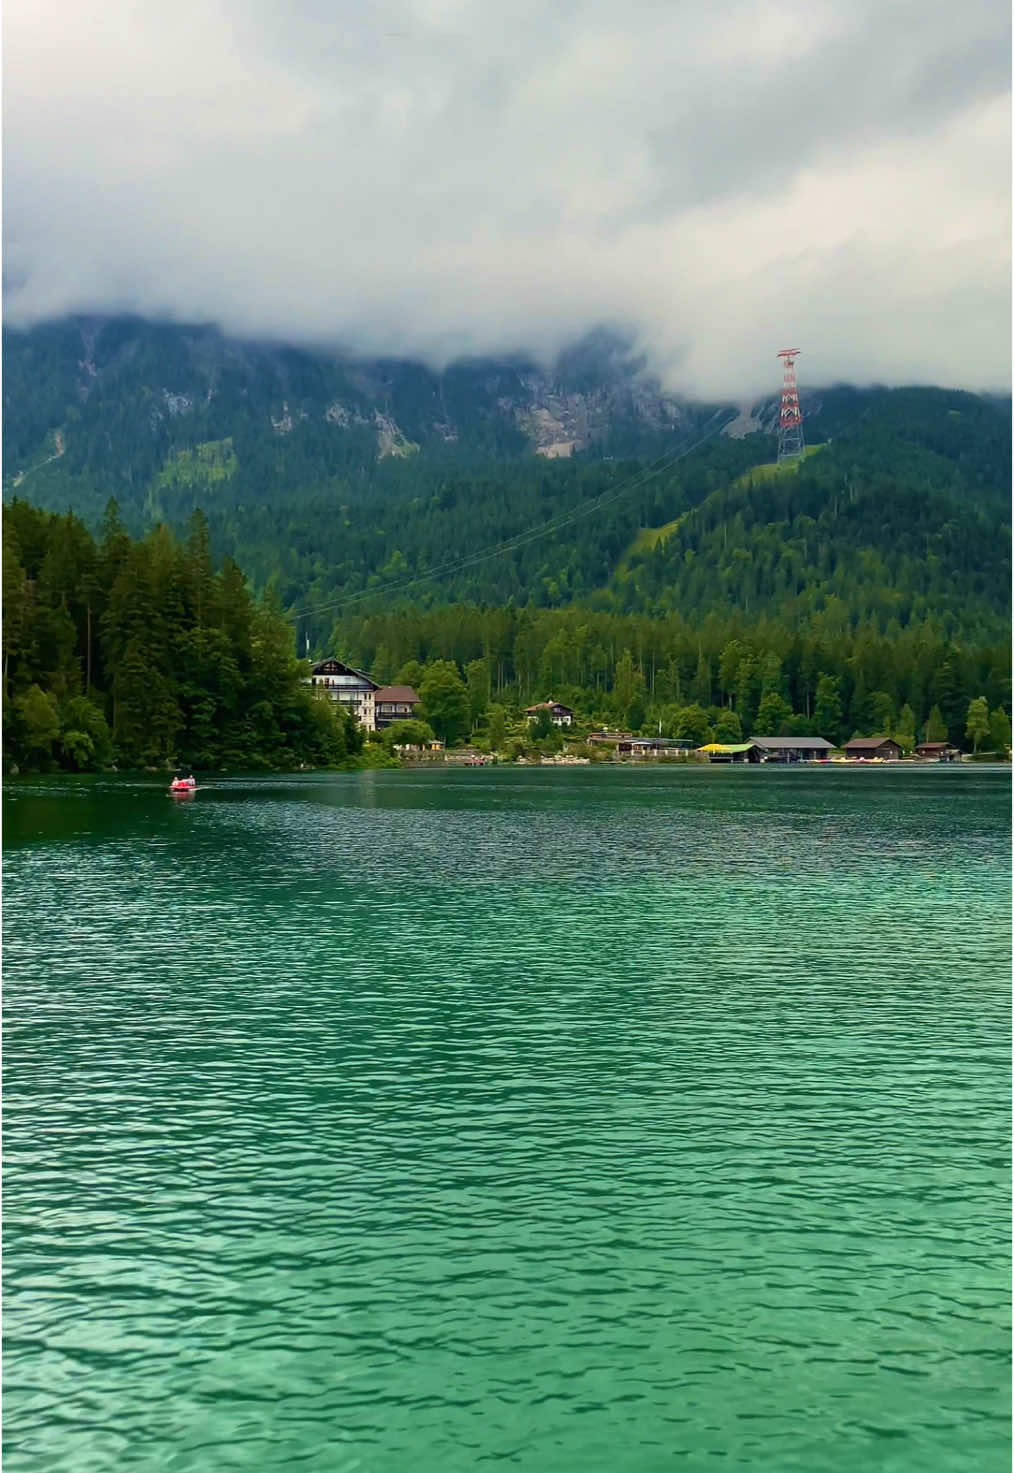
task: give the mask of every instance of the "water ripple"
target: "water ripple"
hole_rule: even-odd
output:
[[[464,1470],[491,1463],[558,1473],[712,1469],[985,1473],[1007,1465],[1008,775],[989,772],[774,772],[463,772],[212,782],[185,808],[169,804],[158,785],[125,779],[11,783],[6,798],[6,1460],[12,1470]]]

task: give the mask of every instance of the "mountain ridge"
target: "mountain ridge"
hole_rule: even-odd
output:
[[[4,335],[4,491],[58,511],[70,507],[96,527],[111,496],[135,533],[163,521],[180,529],[200,506],[207,515],[215,548],[236,555],[258,588],[273,585],[283,606],[293,610],[347,601],[567,605],[659,614],[677,606],[694,618],[731,607],[801,623],[843,599],[851,619],[904,624],[931,614],[954,632],[995,633],[1006,617],[1005,542],[1011,430],[1001,401],[951,390],[832,387],[802,396],[807,436],[826,448],[789,475],[772,477],[778,397],[751,403],[699,404],[667,396],[629,344],[611,334],[594,334],[547,370],[525,360],[475,360],[436,370],[396,360],[361,361],[273,344],[236,343],[211,328],[170,326],[133,319],[73,319]],[[331,622],[327,616],[307,630],[322,641]]]
[[[681,432],[720,409],[731,435],[772,431],[777,423],[777,394],[750,401],[700,402],[667,392],[627,339],[604,331],[593,332],[547,367],[523,358],[459,360],[439,370],[408,360],[359,358],[264,341],[231,339],[211,325],[166,325],[135,318],[77,317],[23,329],[4,328],[4,419],[5,487],[20,483],[54,453],[46,447],[47,435],[79,440],[91,421],[113,412],[122,430],[125,410],[147,423],[152,443],[167,453],[226,438],[238,420],[284,440],[309,421],[359,437],[354,449],[362,461],[414,453],[421,448],[465,443],[502,456],[537,454],[550,459],[585,451],[630,454],[658,448],[659,438]],[[841,385],[803,394],[804,409],[811,420],[822,413],[826,397],[860,393]]]
[[[94,405],[111,385],[146,401],[152,428],[225,419],[231,414],[253,414],[283,437],[308,419],[322,420],[337,430],[373,428],[377,457],[393,451],[390,440],[456,443],[464,436],[481,440],[475,418],[498,423],[500,450],[522,453],[529,448],[552,455],[563,439],[579,450],[608,433],[610,418],[620,406],[651,428],[673,428],[683,414],[685,401],[667,393],[622,340],[595,334],[546,369],[527,359],[472,359],[449,364],[442,372],[408,360],[356,358],[271,343],[230,339],[211,326],[166,326],[132,318],[78,319],[4,332],[4,359],[19,389],[27,373],[42,369],[49,379],[47,401],[19,421],[4,446],[17,468],[45,434],[62,427],[61,410]],[[5,391],[8,414],[15,405]]]

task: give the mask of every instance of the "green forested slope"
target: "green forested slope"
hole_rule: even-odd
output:
[[[76,321],[5,336],[4,490],[26,586],[49,622],[73,607],[76,670],[108,702],[130,641],[91,642],[92,682],[81,642],[86,603],[46,572],[30,505],[75,512],[97,532],[111,496],[153,567],[176,557],[162,523],[182,535],[199,507],[206,516],[211,556],[235,558],[257,591],[269,590],[286,616],[292,649],[342,653],[388,679],[407,663],[447,659],[472,669],[472,700],[509,706],[549,693],[610,719],[674,726],[688,704],[711,730],[720,711],[750,725],[770,695],[765,715],[839,735],[890,724],[941,725],[961,741],[969,701],[983,696],[992,711],[1008,704],[1010,402],[941,389],[831,389],[804,397],[808,443],[819,447],[801,466],[774,469],[774,438],[762,432],[737,441],[721,434],[735,407],[675,405],[624,356],[593,345],[546,374],[529,364],[461,364],[440,374],[414,364],[364,364],[272,346],[230,343],[207,329]],[[21,649],[12,659],[15,698],[31,683],[70,691],[55,633],[37,634],[50,654]],[[63,516],[45,534],[56,545],[88,534]],[[546,440],[570,437],[578,448],[568,459],[536,455]],[[165,663],[156,643],[145,657]],[[754,408],[770,424],[771,404]]]
[[[799,466],[771,476],[765,466],[722,487],[682,517],[670,535],[633,553],[608,593],[615,606],[630,610],[708,612],[732,607],[754,615],[775,616],[793,627],[805,627],[815,614],[828,609],[847,622],[870,622],[879,629],[903,628],[930,618],[946,633],[980,636],[998,632],[1006,622],[1009,557],[1007,503],[1010,456],[1008,421],[988,403],[970,396],[923,389],[880,396],[835,438]]]
[[[825,447],[790,476],[768,476],[774,441],[763,433],[735,442],[715,433],[733,412],[709,406],[672,409],[621,359],[587,352],[547,379],[528,365],[465,364],[438,374],[412,364],[357,364],[276,347],[232,344],[207,331],[124,322],[52,324],[5,338],[5,491],[45,507],[75,510],[95,528],[111,495],[135,534],[164,521],[180,530],[197,507],[206,512],[215,551],[237,557],[257,588],[273,585],[284,608],[324,608],[302,627],[317,644],[331,628],[332,605],[377,589],[375,605],[468,602],[559,607],[579,600],[603,611],[664,613],[676,608],[689,619],[734,609],[800,626],[827,606],[884,630],[933,617],[948,634],[993,637],[1007,621],[1007,504],[1011,463],[1008,405],[944,390],[829,390],[808,400],[807,436]],[[538,403],[588,429],[587,448],[568,459],[540,458],[523,430]],[[675,455],[709,430],[712,436],[683,461]],[[664,537],[637,537],[652,527],[668,529]]]

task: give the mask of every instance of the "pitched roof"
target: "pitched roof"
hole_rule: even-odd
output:
[[[874,750],[887,743],[897,744],[894,739],[884,735],[866,738],[854,738],[844,744],[844,750],[852,749],[865,749]]]
[[[657,737],[625,737],[624,740],[635,746],[658,748],[688,748],[692,745],[689,740]]]
[[[416,704],[420,702],[420,697],[411,687],[402,685],[380,687],[375,694],[375,703]]]
[[[377,685],[368,674],[335,659],[329,658],[313,665],[311,674],[316,675],[328,674],[335,675],[352,675],[367,683],[372,690],[376,691]]]
[[[756,744],[751,740],[745,743],[731,744],[713,742],[696,749],[700,751],[715,753],[731,753],[747,752]]]
[[[543,701],[527,708],[525,714],[529,714],[542,710],[561,710],[573,715],[572,709],[557,701]]]
[[[822,737],[804,736],[793,737],[785,736],[766,737],[755,736],[750,739],[754,744],[768,750],[833,750],[833,744]]]

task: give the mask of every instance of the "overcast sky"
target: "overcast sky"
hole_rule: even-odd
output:
[[[151,316],[214,321],[231,333],[346,344],[358,352],[446,358],[516,349],[548,354],[599,322],[630,325],[672,388],[698,394],[747,395],[778,383],[777,349],[799,346],[801,384],[841,379],[1004,388],[1010,381],[1010,44],[1007,0],[491,0],[153,0],[5,0],[5,314],[12,325],[67,312],[129,309]]]

